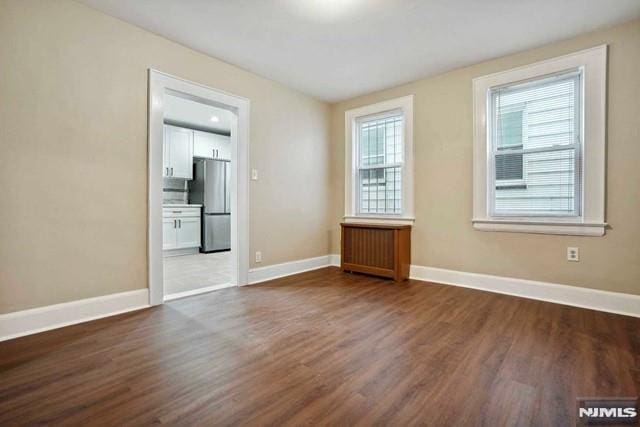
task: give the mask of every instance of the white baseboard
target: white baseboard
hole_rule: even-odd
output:
[[[537,281],[458,271],[425,266],[411,265],[410,270],[410,279],[438,283],[475,289],[566,305],[631,316],[640,318],[640,295],[612,292],[588,288]],[[330,259],[330,265],[340,266],[340,254],[331,254]]]
[[[300,260],[256,268],[249,270],[249,284],[254,284],[307,271],[323,268],[332,265],[330,259],[333,255],[325,255],[317,257]]]
[[[640,296],[636,295],[604,291],[588,288],[521,279],[466,272],[430,267],[412,265],[410,271],[411,279],[426,281],[470,288],[521,297],[618,314],[640,317]]]
[[[411,279],[464,287],[538,300],[631,316],[640,317],[640,296],[551,283],[428,267],[411,265],[410,275]],[[0,315],[0,341],[6,340],[149,307],[149,297],[148,288],[64,303]],[[340,264],[340,255],[332,254],[253,269],[249,271],[249,283],[254,284],[303,272]],[[170,300],[224,288],[232,285],[224,284],[191,291],[167,295],[164,300]]]
[[[233,284],[229,283],[217,285],[206,287],[200,288],[188,291],[181,292],[170,294],[164,296],[164,300],[165,302],[186,297],[206,293],[234,286]]]
[[[46,331],[101,318],[149,307],[149,296],[148,289],[141,289],[132,291],[113,294],[42,307],[4,314],[0,315],[0,341],[8,340],[14,338]]]
[[[341,263],[341,255],[339,254],[333,254],[329,255],[329,263],[331,266],[340,267]]]

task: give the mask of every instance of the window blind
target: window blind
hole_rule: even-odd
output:
[[[358,135],[358,212],[365,214],[402,214],[402,176],[403,154],[403,116],[400,112],[385,116],[369,119],[365,118],[359,121],[357,129]]]
[[[490,129],[491,159],[492,171],[490,177],[492,216],[579,216],[580,191],[582,179],[580,166],[581,152],[581,105],[580,101],[581,71],[572,71],[533,81],[495,88],[490,91],[490,104],[492,125]]]

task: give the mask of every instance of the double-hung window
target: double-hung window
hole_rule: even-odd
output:
[[[412,120],[413,95],[347,111],[345,115],[346,125],[346,160],[345,217],[347,221],[354,219],[359,220],[413,222]]]
[[[474,228],[486,231],[508,231],[555,234],[604,235],[604,149],[606,74],[606,46],[591,49],[500,73],[474,79]]]
[[[490,197],[492,216],[519,217],[549,216],[568,217],[580,217],[581,173],[581,143],[582,113],[580,98],[582,70],[577,70],[490,89],[490,120],[489,139],[491,151]]]
[[[386,114],[370,117],[364,117],[357,120],[357,191],[358,195],[357,206],[357,212],[361,214],[402,214],[402,186],[403,156],[403,115],[401,111],[393,111]]]

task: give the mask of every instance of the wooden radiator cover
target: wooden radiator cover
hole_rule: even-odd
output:
[[[409,278],[411,241],[411,225],[386,225],[351,223],[341,223],[342,237],[341,267],[343,271],[359,272],[391,278],[397,281],[401,281]]]

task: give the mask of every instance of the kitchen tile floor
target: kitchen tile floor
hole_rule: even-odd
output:
[[[227,283],[231,282],[231,251],[224,252],[167,257],[164,258],[164,279],[165,295],[169,295]]]

